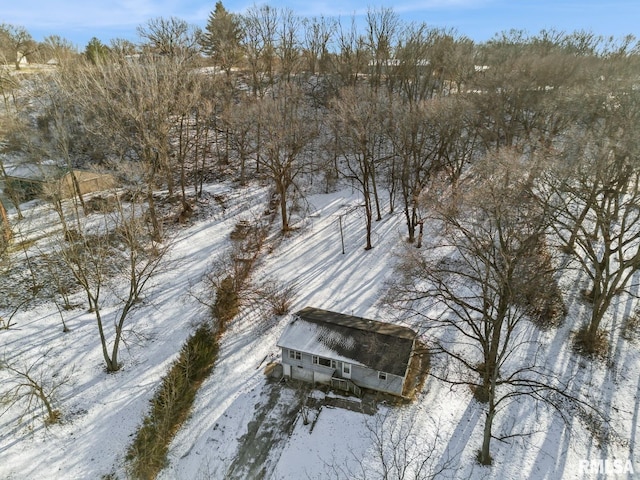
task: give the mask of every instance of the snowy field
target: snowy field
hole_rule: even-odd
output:
[[[606,443],[592,436],[578,417],[565,424],[559,415],[525,398],[507,405],[497,416],[494,432],[513,437],[492,443],[493,467],[477,466],[474,457],[481,444],[484,413],[466,386],[453,387],[430,377],[414,403],[401,407],[381,405],[373,417],[341,408],[312,409],[313,429],[293,410],[295,391],[266,379],[264,365],[279,358],[275,343],[289,318],[265,319],[249,308],[241,313],[222,337],[220,354],[211,377],[202,385],[192,413],[170,446],[168,465],[159,478],[170,480],[245,478],[283,479],[378,478],[380,458],[374,436],[382,423],[392,445],[393,433],[409,440],[403,448],[408,458],[429,456],[428,467],[440,471],[438,478],[553,479],[604,478],[582,471],[586,460],[630,461],[640,479],[640,454],[636,455],[640,390],[638,344],[612,336],[612,362],[589,363],[571,352],[570,340],[575,318],[584,318],[586,306],[571,294],[565,298],[570,315],[561,328],[534,333],[558,379],[571,379],[576,389],[601,406],[609,420]],[[124,367],[114,375],[105,373],[95,321],[85,308],[64,313],[70,331],[63,334],[58,310],[50,303],[14,316],[15,327],[0,331],[0,355],[29,365],[39,359],[44,371],[70,377],[57,396],[63,422],[45,429],[40,419],[19,421],[17,407],[0,416],[0,479],[98,479],[111,474],[125,479],[124,455],[162,377],[196,323],[204,319],[203,308],[189,294],[215,258],[228,248],[230,232],[237,221],[263,210],[267,190],[252,187],[239,191],[227,185],[210,185],[208,193],[228,196],[226,210],[209,204],[210,213],[179,230],[171,256],[171,268],[160,275],[146,302],[132,314],[131,325],[136,327],[121,355]],[[405,228],[401,213],[384,213],[383,220],[374,224],[372,251],[364,251],[364,218],[357,208],[359,194],[348,191],[311,196],[311,215],[292,234],[282,240],[274,231],[252,276],[254,283],[270,279],[297,286],[293,311],[310,306],[387,321],[398,321],[380,304],[397,255],[404,249]],[[266,433],[270,444],[253,466],[242,450],[249,437]],[[632,302],[624,299],[612,307],[608,324],[611,331],[632,308]],[[560,283],[569,293],[581,288],[581,279],[567,274]],[[47,212],[41,211],[24,221],[45,221]],[[343,255],[338,218],[342,218],[345,251]],[[634,478],[633,474],[613,475],[609,478]],[[284,430],[285,418],[292,420]]]

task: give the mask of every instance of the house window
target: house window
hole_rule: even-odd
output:
[[[336,363],[335,362],[329,359],[317,356],[313,356],[313,363],[316,364],[328,367],[331,367],[332,363]]]
[[[350,374],[350,365],[345,363],[343,365],[343,373],[346,374]]]
[[[384,372],[378,372],[378,376],[379,380],[387,380],[387,374]]]
[[[301,352],[292,350],[289,350],[289,357],[290,359],[301,360]]]

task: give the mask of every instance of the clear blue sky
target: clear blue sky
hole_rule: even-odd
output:
[[[346,20],[353,14],[361,16],[366,13],[367,8],[390,7],[406,21],[426,22],[429,26],[453,28],[459,33],[479,42],[485,41],[497,33],[513,29],[525,30],[533,35],[543,29],[553,29],[569,33],[578,30],[587,30],[599,35],[621,37],[630,33],[640,39],[640,0],[406,0],[396,3],[361,0],[323,0],[319,1],[275,0],[267,3],[275,8],[288,7],[301,16],[340,16]],[[82,50],[90,38],[95,36],[107,44],[112,38],[125,38],[136,42],[136,27],[147,22],[150,18],[175,16],[202,27],[215,4],[214,0],[0,0],[0,22],[24,26],[36,40],[41,41],[46,35],[57,34],[71,41]],[[223,5],[230,11],[242,14],[254,1],[223,0]]]

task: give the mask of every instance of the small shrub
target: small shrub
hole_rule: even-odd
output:
[[[70,242],[76,242],[80,240],[81,240],[81,236],[79,232],[77,230],[73,229],[65,229],[64,233],[64,237],[65,241]]]
[[[60,421],[62,417],[60,410],[56,409],[49,413],[44,422],[46,426],[48,426],[60,423]]]
[[[230,238],[237,241],[246,239],[250,232],[252,228],[251,224],[246,220],[239,220],[235,225],[233,230],[230,234]]]
[[[97,195],[88,199],[85,203],[86,208],[88,213],[93,212],[111,212],[115,210],[117,203],[116,197],[112,196],[105,197]]]
[[[20,365],[12,361],[0,360],[0,368],[8,373],[8,378],[3,382],[0,394],[0,403],[8,408],[14,405],[18,405],[23,409],[19,420],[36,418],[39,410],[43,413],[43,422],[46,427],[59,423],[62,417],[61,411],[55,408],[57,391],[70,380],[70,374],[59,375],[53,374],[52,365],[45,365],[41,362],[46,358],[47,352],[30,365]]]
[[[257,300],[268,307],[270,314],[278,316],[286,315],[291,309],[292,303],[297,291],[296,285],[289,285],[269,279],[256,289]]]
[[[621,334],[624,339],[630,341],[637,339],[640,333],[640,307],[635,312],[626,318],[623,325]]]
[[[239,310],[240,305],[238,291],[236,287],[236,283],[232,276],[226,276],[220,283],[216,290],[216,297],[212,309],[212,316],[220,322],[225,323],[235,317]]]
[[[554,279],[549,279],[550,281],[546,290],[542,292],[532,293],[528,301],[529,314],[533,322],[541,329],[557,328],[562,324],[567,313],[567,309],[565,305],[561,291]]]
[[[522,274],[524,283],[521,287],[521,293],[517,299],[518,303],[527,309],[528,314],[534,324],[543,329],[555,328],[561,325],[567,313],[562,292],[553,274],[554,270],[550,253],[543,237],[536,238],[536,243],[531,252],[531,257],[524,266]]]
[[[575,334],[573,346],[574,351],[584,356],[594,358],[603,359],[606,355],[609,347],[608,338],[608,331],[604,330],[598,330],[595,336],[590,335],[588,327],[586,326],[582,328]]]
[[[269,228],[269,224],[260,219],[256,219],[248,220],[244,219],[238,221],[234,227],[234,230],[230,233],[230,237],[235,243],[236,250],[245,254],[250,254],[255,258],[263,243],[268,233]]]

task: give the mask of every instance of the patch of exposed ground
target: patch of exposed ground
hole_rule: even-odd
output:
[[[376,414],[378,395],[367,392],[362,399],[330,395],[325,391],[312,390],[305,384],[300,385],[297,381],[279,382],[280,375],[270,373],[272,368],[267,368],[267,373],[270,377],[265,386],[264,399],[257,405],[252,419],[248,424],[247,432],[240,438],[237,452],[226,474],[225,479],[262,479],[269,478],[280,457],[293,430],[299,415],[306,408],[311,430],[315,424],[323,408],[339,408],[370,415]],[[302,398],[307,397],[303,408]]]
[[[275,379],[270,379],[265,386],[266,391],[265,401],[257,405],[253,418],[249,423],[247,433],[240,438],[238,452],[228,470],[225,478],[231,480],[259,479],[268,478],[269,470],[278,462],[270,463],[266,460],[270,457],[277,459],[284,448],[287,440],[293,429],[300,409],[300,403],[298,399],[292,402],[286,401],[280,401],[282,395],[283,387]]]

